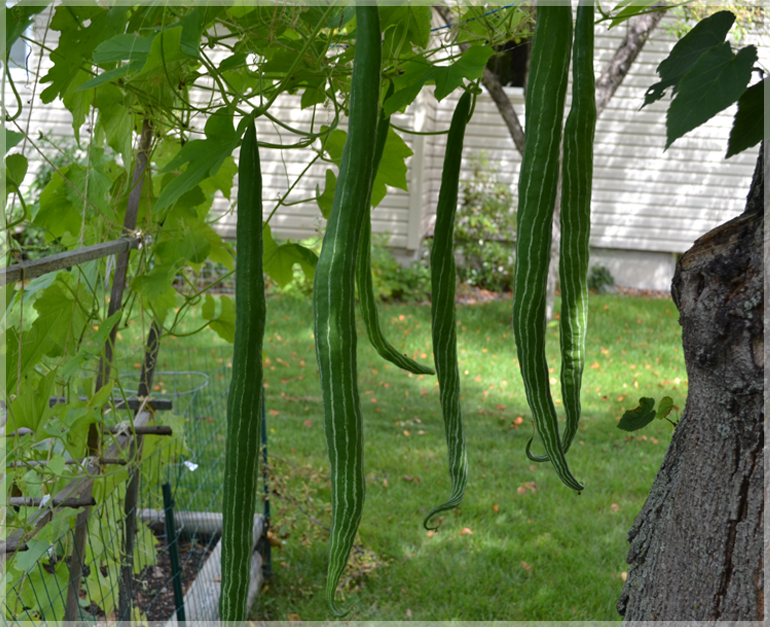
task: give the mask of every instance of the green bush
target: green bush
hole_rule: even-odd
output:
[[[602,265],[595,265],[590,268],[588,279],[588,285],[589,289],[598,293],[610,293],[614,291],[615,281],[609,269]]]
[[[420,261],[415,261],[405,268],[394,257],[386,245],[389,237],[386,233],[372,236],[372,265],[373,283],[375,295],[385,301],[418,302],[425,300],[430,291],[430,272],[428,267]]]
[[[461,181],[460,200],[457,212],[454,239],[458,265],[457,276],[460,281],[476,287],[496,291],[510,291],[513,281],[515,254],[516,203],[514,195],[508,186],[498,180],[498,171],[490,164],[486,154],[482,152],[471,157],[472,173],[471,178]],[[425,239],[425,256],[429,254],[432,239]]]
[[[371,255],[373,284],[375,295],[383,301],[398,302],[420,302],[426,300],[430,290],[430,272],[426,265],[420,262],[415,262],[406,267],[400,265],[387,247],[389,236],[385,234],[373,234]],[[278,294],[294,298],[303,299],[312,296],[313,282],[306,277],[298,263],[293,266],[293,280],[283,287],[268,278],[268,293],[274,295]],[[301,242],[303,246],[310,248],[320,255],[320,238],[312,238]]]

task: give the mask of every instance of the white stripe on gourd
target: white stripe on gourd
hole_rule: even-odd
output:
[[[357,265],[356,278],[361,313],[369,340],[380,356],[389,361],[400,368],[415,374],[436,374],[433,369],[419,363],[400,352],[387,341],[381,328],[372,278],[371,260],[371,190],[378,167],[382,157],[390,126],[390,116],[383,117],[379,120],[377,132],[372,180],[361,232]]]
[[[426,517],[423,524],[429,530],[428,521],[437,513],[455,508],[462,500],[468,476],[468,466],[460,398],[460,379],[457,358],[455,301],[456,273],[453,240],[454,223],[456,214],[464,135],[471,108],[471,93],[465,92],[460,98],[452,118],[445,153],[430,260],[431,272],[431,309],[433,348],[448,450],[451,492],[448,500],[432,509]]]
[[[324,423],[331,468],[332,498],[332,516],[326,596],[331,611],[338,617],[350,612],[338,609],[334,598],[337,585],[346,565],[362,515],[365,492],[363,465],[363,428],[357,382],[355,303],[355,272],[361,227],[367,207],[372,176],[379,106],[381,59],[381,34],[377,7],[356,5],[357,38],[351,82],[349,133],[343,151],[338,181],[321,253],[316,269],[313,295],[316,352],[323,394]]]
[[[222,582],[219,608],[221,620],[239,622],[247,620],[247,600],[250,578],[254,517],[258,500],[259,459],[262,410],[263,376],[262,350],[266,316],[265,291],[263,269],[262,183],[255,125],[253,121],[246,130],[240,153],[238,176],[238,203],[236,241],[238,255],[235,288],[236,315],[232,375],[227,401],[227,424],[223,487]]]
[[[548,456],[561,480],[572,489],[580,491],[583,487],[571,473],[561,447],[556,411],[550,391],[548,366],[545,353],[546,322],[545,311],[547,277],[550,260],[551,232],[558,177],[560,142],[572,36],[572,16],[570,6],[545,5],[538,7],[537,20],[533,42],[526,102],[526,119],[527,139],[520,172],[517,223],[517,254],[514,278],[513,327],[526,397],[533,414],[537,430]]]

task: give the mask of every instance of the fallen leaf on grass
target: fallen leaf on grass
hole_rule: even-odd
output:
[[[495,513],[497,513],[499,510],[499,506],[495,504],[492,508]]]
[[[617,511],[619,510],[619,506],[615,503],[614,503],[610,506],[613,511]]]
[[[521,495],[526,494],[528,490],[532,493],[537,493],[537,487],[535,482],[526,482],[517,488],[517,493]]]
[[[521,564],[522,568],[527,572],[529,573],[532,572],[532,566],[528,564],[524,561],[522,561]]]
[[[311,420],[307,420],[303,422],[304,426],[308,427],[306,428],[310,428],[313,426],[313,422]]]
[[[622,571],[620,575],[621,579],[625,582],[627,579],[627,573],[626,571]]]
[[[293,613],[291,613],[287,615],[287,621],[298,622],[296,621],[301,621],[301,617],[297,614]]]
[[[280,412],[276,410],[272,409],[267,412],[272,416],[274,417],[279,415]]]
[[[464,528],[460,531],[460,535],[463,536],[468,535],[472,535],[473,533],[468,527]]]
[[[594,362],[590,365],[590,369],[596,369],[600,368],[600,366],[598,362]]]

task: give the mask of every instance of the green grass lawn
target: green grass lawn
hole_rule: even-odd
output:
[[[687,387],[676,308],[671,301],[613,296],[592,296],[587,365],[583,382],[583,420],[568,458],[574,475],[586,485],[579,497],[560,482],[549,464],[532,464],[523,452],[533,429],[524,396],[510,323],[511,300],[458,307],[458,340],[470,477],[462,507],[445,515],[438,533],[424,531],[421,521],[432,506],[444,501],[450,491],[436,377],[410,375],[383,361],[369,345],[363,329],[359,328],[359,381],[366,433],[367,498],[354,566],[343,592],[346,603],[356,605],[355,620],[618,620],[614,605],[622,589],[628,531],[643,503],[670,440],[672,425],[659,420],[633,437],[615,427],[624,410],[635,407],[640,396],[672,396],[676,406],[683,408]],[[325,620],[330,618],[322,591],[325,582],[329,489],[320,388],[313,345],[311,300],[270,299],[265,347],[269,444],[277,493],[272,498],[274,532],[282,538],[282,547],[273,549],[274,575],[259,600],[253,616],[265,619]],[[190,338],[168,339],[161,354],[160,370],[214,370],[212,391],[226,389],[230,349],[208,331]],[[429,306],[390,305],[381,307],[382,324],[394,345],[416,359],[431,362]],[[553,368],[552,391],[560,408],[558,327],[549,327],[548,358]],[[223,428],[201,445],[212,459],[222,456]],[[218,427],[224,420],[224,404],[216,401],[207,412]],[[159,392],[173,385],[169,375],[158,377]],[[209,485],[219,485],[215,472]]]

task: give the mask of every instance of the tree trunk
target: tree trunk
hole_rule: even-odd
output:
[[[625,620],[762,621],[764,609],[763,584],[764,443],[763,424],[763,315],[763,216],[764,177],[761,151],[744,214],[701,237],[678,263],[671,291],[680,313],[689,386],[686,406],[647,501],[629,533],[628,578],[616,607]]]

